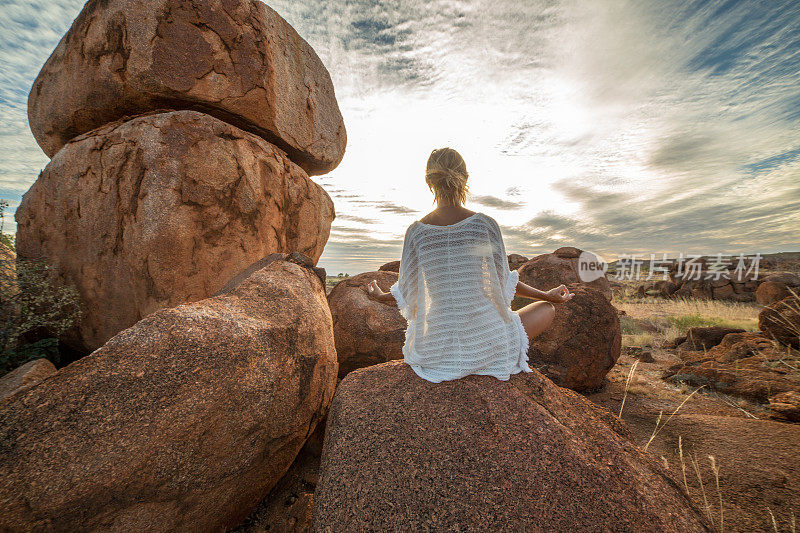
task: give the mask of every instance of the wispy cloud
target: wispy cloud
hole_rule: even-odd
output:
[[[628,252],[766,252],[800,248],[800,4],[792,0],[766,2],[710,1],[557,0],[393,1],[304,2],[281,0],[268,2],[310,42],[329,69],[348,130],[348,151],[341,165],[329,176],[315,177],[333,196],[338,216],[320,265],[354,274],[400,256],[398,241],[407,225],[434,207],[422,171],[431,148],[448,145],[463,153],[470,171],[471,208],[492,214],[503,227],[507,250],[530,256],[569,243],[610,255]],[[47,162],[27,130],[24,98],[36,73],[80,8],[82,3],[11,0],[0,7],[0,96],[3,106],[0,128],[0,194],[17,199]]]

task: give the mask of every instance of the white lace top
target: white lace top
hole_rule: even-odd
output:
[[[403,349],[404,360],[422,378],[434,382],[456,379],[472,374],[492,375],[502,380],[508,380],[511,374],[532,371],[527,363],[529,340],[518,314],[509,308],[520,274],[516,271],[510,271],[499,225],[491,216],[477,212],[454,224],[439,226],[415,221],[408,228],[405,235],[398,281],[390,287],[399,309],[408,322]]]

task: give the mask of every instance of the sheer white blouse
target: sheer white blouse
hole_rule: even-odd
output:
[[[401,313],[408,322],[403,348],[404,360],[420,377],[433,382],[457,379],[471,374],[492,375],[504,381],[517,372],[531,372],[528,362],[529,340],[518,314],[510,308],[519,276],[518,271],[510,271],[499,224],[489,215],[477,212],[454,224],[439,226],[415,221],[406,230],[397,283],[390,288]]]

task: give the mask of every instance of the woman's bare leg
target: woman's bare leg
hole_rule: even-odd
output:
[[[552,303],[544,301],[536,301],[521,308],[516,311],[519,315],[528,337],[532,339],[541,333],[552,323],[555,313],[555,309]]]

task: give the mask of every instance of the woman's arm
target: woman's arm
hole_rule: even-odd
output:
[[[396,305],[396,300],[391,292],[386,292],[382,291],[378,285],[375,279],[368,284],[367,289],[368,296],[378,301],[394,304]]]
[[[536,300],[547,301],[553,303],[562,303],[572,298],[573,295],[569,292],[565,285],[561,285],[548,291],[542,291],[519,281],[516,287],[515,296],[519,296]]]

